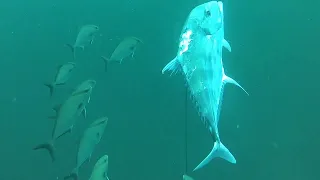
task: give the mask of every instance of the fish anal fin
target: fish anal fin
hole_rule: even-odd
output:
[[[248,96],[250,94],[236,81],[230,77],[226,75],[224,75],[222,80],[223,80],[224,83],[230,83],[235,85],[242,89]]]
[[[171,71],[170,77],[173,73],[177,73],[180,69],[180,64],[177,59],[178,58],[175,58],[169,62],[162,70],[162,74],[163,74],[167,71]]]
[[[223,44],[223,48],[224,46],[230,53],[232,51],[231,46],[227,40],[223,39],[222,44]]]

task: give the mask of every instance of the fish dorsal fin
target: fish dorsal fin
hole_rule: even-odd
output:
[[[223,47],[225,47],[230,53],[232,49],[231,50],[231,46],[227,40],[223,39],[222,43]]]
[[[236,81],[230,77],[226,75],[224,75],[222,80],[223,80],[224,83],[230,83],[235,85],[242,89],[248,96],[250,94]]]

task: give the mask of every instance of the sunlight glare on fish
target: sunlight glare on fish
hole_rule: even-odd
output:
[[[180,56],[181,55],[188,50],[188,47],[191,41],[191,40],[190,36],[192,35],[192,31],[190,30],[187,31],[187,32],[182,35],[183,39],[180,43],[180,46],[184,46],[184,49],[180,52]]]

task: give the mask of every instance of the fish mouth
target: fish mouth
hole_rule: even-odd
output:
[[[106,117],[104,118],[102,118],[99,122],[98,120],[97,124],[102,124],[107,122],[108,120],[108,118]]]
[[[86,84],[88,84],[88,86],[87,90],[90,89],[94,88],[96,84],[96,81],[94,80],[87,80]]]

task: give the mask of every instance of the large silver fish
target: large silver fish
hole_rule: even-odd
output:
[[[90,180],[109,180],[108,175],[108,155],[105,155],[100,158],[99,159],[96,163],[94,167],[91,175],[89,179]]]
[[[99,27],[95,25],[89,24],[90,25],[86,25],[82,26],[78,34],[75,42],[73,45],[69,44],[66,44],[71,50],[73,54],[73,58],[75,59],[75,49],[77,48],[81,48],[83,51],[86,45],[87,46],[93,43],[94,39],[96,35],[99,30]]]
[[[92,154],[96,146],[100,141],[106,127],[108,121],[108,117],[102,117],[93,122],[86,130],[83,135],[80,141],[78,150],[76,167],[74,169],[70,175],[65,177],[64,179],[67,179],[72,178],[76,180],[78,179],[78,172],[80,167],[88,160],[90,160]]]
[[[139,44],[143,42],[138,38],[134,37],[127,37],[118,45],[112,54],[110,58],[107,58],[103,56],[101,56],[105,63],[105,71],[107,71],[107,67],[109,63],[116,62],[121,64],[124,58],[132,57],[133,58],[135,52],[138,45]]]
[[[218,129],[219,118],[220,114],[224,87],[227,83],[235,84],[244,90],[237,82],[225,74],[222,59],[222,47],[226,47],[231,52],[231,48],[229,44],[224,38],[223,5],[223,3],[219,1],[210,1],[210,2],[202,4],[194,8],[189,15],[181,32],[180,41],[178,52],[175,58],[165,66],[162,72],[169,71],[173,73],[178,71],[182,72],[185,77],[188,87],[198,109],[202,121],[211,134],[214,141],[213,148],[209,154],[194,170],[201,168],[210,162],[213,158],[220,157],[232,163],[236,163],[236,160],[229,150],[225,147],[221,141]]]
[[[56,112],[56,116],[51,118],[54,119],[54,126],[51,139],[48,143],[41,144],[35,147],[34,146],[34,150],[42,149],[46,149],[49,153],[53,162],[55,159],[55,153],[54,144],[57,139],[66,134],[72,132],[72,130],[74,126],[76,120],[79,115],[84,109],[88,101],[88,93],[86,92],[81,93],[83,94],[72,95],[61,105],[54,107],[54,109]]]
[[[74,69],[76,65],[76,64],[72,62],[69,62],[65,64],[59,66],[56,74],[55,77],[54,81],[52,83],[46,84],[44,85],[47,86],[50,90],[50,96],[54,95],[53,94],[54,88],[57,86],[64,85],[68,81],[70,77],[72,72]]]

